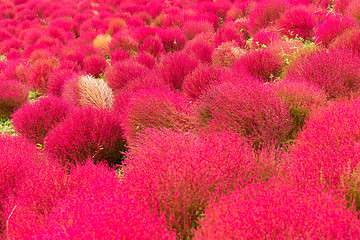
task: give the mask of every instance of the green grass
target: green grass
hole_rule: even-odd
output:
[[[3,119],[5,118],[0,118],[0,134],[6,134],[15,135],[15,131],[11,120],[7,118]]]

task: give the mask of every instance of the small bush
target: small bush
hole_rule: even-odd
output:
[[[28,103],[22,106],[22,107],[12,114],[12,119],[13,123],[16,133],[20,134],[34,143],[38,143],[42,144],[47,133],[63,120],[69,112],[71,108],[69,103],[57,97],[53,96],[47,96],[49,97],[44,97],[33,103]]]
[[[256,33],[256,32],[262,28],[265,28],[274,24],[276,20],[278,20],[288,7],[289,6],[287,1],[285,0],[268,0],[257,3],[255,7],[249,16],[249,29],[252,34]]]
[[[184,94],[190,98],[191,100],[195,100],[200,97],[203,92],[210,86],[219,82],[220,80],[220,75],[224,74],[222,70],[222,69],[207,65],[203,64],[201,64],[191,73],[187,75],[184,81],[183,86],[183,90]]]
[[[0,118],[7,118],[23,104],[28,101],[28,97],[29,91],[28,87],[23,84],[20,82],[13,80],[0,80]]]
[[[275,55],[268,49],[259,49],[261,50],[256,50],[245,54],[240,57],[235,63],[233,67],[235,69],[243,71],[241,72],[246,72],[255,78],[263,82],[271,82],[276,78],[280,76],[283,67],[281,59],[279,55]]]
[[[319,50],[305,56],[300,59],[290,66],[286,74],[286,79],[302,80],[323,89],[327,94],[329,99],[340,97],[349,97],[353,92],[357,92],[359,90],[360,76],[360,58],[349,51],[337,50],[329,51],[323,50]]]
[[[280,144],[284,142],[291,128],[291,118],[289,109],[283,101],[278,98],[270,87],[259,82],[253,80],[245,76],[238,76],[235,82],[225,81],[208,89],[208,90],[198,101],[195,109],[200,126],[207,128],[224,129],[228,129],[239,133],[253,142],[255,147],[265,143],[274,144]]]
[[[196,231],[194,239],[295,239],[315,239],[319,238],[334,239],[357,239],[360,230],[358,223],[357,215],[347,210],[343,202],[338,200],[331,192],[327,193],[323,193],[318,190],[309,188],[301,192],[293,186],[277,185],[271,183],[269,184],[256,184],[250,185],[244,189],[232,193],[228,196],[225,196],[217,202],[209,206],[205,211],[205,218],[200,221],[200,228]]]
[[[102,164],[94,165],[91,161],[87,161],[84,166],[80,166],[72,167],[70,173],[66,179],[64,195],[59,201],[56,207],[46,217],[41,223],[41,228],[33,234],[28,236],[33,238],[48,239],[86,239],[93,238],[100,239],[115,238],[119,236],[123,239],[174,239],[174,233],[172,236],[166,228],[165,222],[163,218],[154,216],[149,210],[147,206],[141,204],[137,201],[130,198],[121,192],[121,188],[118,177],[114,173],[113,169],[110,169]],[[12,224],[15,227],[22,222],[18,221]]]
[[[314,29],[317,24],[315,18],[311,12],[303,6],[293,7],[286,10],[281,16],[277,23],[280,33],[291,38],[297,38],[295,37],[301,38],[306,41],[307,40],[311,40],[314,34]]]
[[[318,25],[315,35],[315,43],[325,45],[323,46],[327,47],[339,36],[345,31],[350,28],[354,26],[355,24],[353,20],[347,17],[343,17],[339,15],[329,15],[322,23]]]
[[[219,67],[232,67],[236,61],[246,54],[246,50],[245,50],[241,48],[233,41],[231,42],[226,42],[222,44],[212,52],[212,64]]]
[[[195,70],[199,63],[198,59],[194,57],[183,52],[175,52],[177,53],[168,54],[166,55],[159,66],[159,70],[164,81],[171,84],[176,89],[181,89],[185,78],[188,74]]]
[[[90,76],[86,75],[87,76],[75,76],[67,81],[64,85],[63,94],[62,92],[62,97],[71,103],[75,105],[82,106],[91,106],[97,108],[111,108],[113,101],[113,93],[111,89],[104,81],[96,79]]]
[[[154,128],[159,129],[166,128],[174,130],[188,130],[193,127],[191,123],[188,111],[188,105],[184,99],[172,92],[158,89],[152,89],[148,90],[139,90],[131,99],[124,113],[124,129],[126,138],[129,144],[136,142],[139,133],[147,128]]]
[[[200,137],[190,133],[176,132],[167,130],[157,131],[152,130],[144,133],[139,141],[139,146],[131,150],[125,162],[124,173],[122,182],[127,194],[150,206],[153,211],[163,213],[169,226],[177,233],[178,239],[191,239],[194,228],[198,228],[199,220],[203,215],[203,211],[210,200],[231,189],[245,185],[253,179],[256,166],[251,147],[246,142],[243,138],[233,133],[226,132]]]
[[[327,96],[323,90],[318,88],[315,86],[305,82],[297,81],[279,81],[275,86],[275,92],[277,96],[285,101],[290,110],[290,116],[292,117],[293,123],[291,132],[289,134],[289,139],[295,139],[298,132],[302,130],[310,114],[314,111],[319,107],[326,104]]]
[[[167,52],[172,52],[182,50],[185,45],[186,41],[186,38],[183,32],[179,29],[172,29],[168,28],[170,29],[160,29],[158,33],[159,36],[162,42],[164,47]]]
[[[187,39],[187,40],[191,40],[198,34],[204,32],[208,32],[212,33],[214,32],[214,28],[212,24],[210,22],[206,21],[188,21],[184,24],[183,29],[184,33]]]
[[[103,73],[107,66],[108,65],[106,61],[103,57],[96,55],[92,55],[87,57],[84,59],[84,64],[83,69],[86,73],[91,75],[95,77],[95,78],[99,78],[102,73]]]
[[[121,163],[122,153],[125,150],[123,136],[123,132],[119,120],[109,110],[103,109],[97,109],[90,107],[79,107],[81,108],[74,109],[63,121],[47,134],[45,141],[45,148],[54,158],[58,158],[64,166],[70,163],[83,163],[87,158],[91,158],[95,164],[100,160],[104,160],[111,164]]]
[[[104,74],[104,79],[108,84],[111,89],[116,92],[117,91],[124,87],[127,83],[132,81],[136,79],[137,78],[142,78],[149,72],[148,68],[141,64],[140,64],[132,59],[128,60],[127,60],[120,62],[116,62],[116,63],[112,65],[107,67]]]

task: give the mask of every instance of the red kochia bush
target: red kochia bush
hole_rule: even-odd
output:
[[[115,34],[111,40],[109,47],[110,52],[112,52],[118,49],[123,49],[127,54],[131,55],[137,52],[139,43],[132,37],[127,33],[125,32],[119,32]]]
[[[15,217],[21,208],[18,204],[28,204],[32,210],[32,217],[22,215],[21,217],[28,221],[23,227],[28,226],[32,224],[36,225],[36,222],[41,215],[46,213],[51,207],[54,204],[58,188],[62,186],[60,182],[61,173],[55,163],[48,162],[42,153],[38,150],[34,144],[30,144],[27,140],[21,137],[15,136],[0,135],[0,225],[0,232],[9,238],[10,230],[10,225],[5,230],[5,225],[13,222]],[[13,239],[24,239],[19,236],[14,236]],[[15,213],[10,218],[11,212]],[[58,178],[58,172],[60,177]]]
[[[174,130],[188,130],[192,128],[188,110],[188,105],[185,99],[170,91],[155,89],[151,89],[147,90],[140,90],[134,94],[134,95],[130,100],[124,114],[124,127],[126,138],[129,144],[135,143],[139,133],[140,132],[147,128],[154,128],[158,129],[167,128]]]
[[[211,84],[215,84],[219,82],[220,80],[220,76],[223,75],[225,70],[223,69],[211,66],[212,65],[201,64],[191,73],[186,76],[183,85],[183,90],[184,94],[190,98],[192,100],[196,100]]]
[[[345,204],[337,199],[331,192],[327,193],[323,193],[318,190],[309,188],[303,191],[300,191],[294,187],[270,183],[265,184],[256,184],[250,185],[240,191],[236,191],[209,206],[205,211],[205,216],[200,222],[200,228],[196,231],[194,239],[222,239],[226,240],[235,239],[358,239],[360,234],[359,221],[356,214],[346,209]]]
[[[42,223],[42,229],[32,236],[38,239],[111,239],[121,237],[121,239],[175,239],[175,234],[170,235],[166,228],[165,222],[163,218],[154,216],[146,205],[141,204],[137,201],[126,196],[121,190],[120,182],[114,171],[101,164],[95,166],[91,161],[87,161],[85,165],[72,168],[65,185],[68,193],[57,205]]]
[[[289,4],[286,0],[266,0],[257,3],[254,9],[250,14],[249,17],[249,28],[250,32],[254,34],[255,33],[262,28],[265,28],[271,25],[277,20],[281,17],[282,13],[287,9]]]
[[[107,67],[104,74],[104,79],[108,84],[110,88],[114,91],[117,91],[124,87],[127,83],[132,81],[136,79],[137,78],[142,78],[147,74],[149,70],[148,68],[132,59],[114,63],[113,65]]]
[[[359,143],[360,130],[359,125],[360,103],[359,99],[341,103],[336,106],[331,106],[318,112],[313,114],[308,121],[302,133],[300,134],[297,142],[291,150],[292,156],[291,162],[292,166],[289,170],[289,174],[298,184],[307,185],[321,185],[325,187],[340,187],[344,176],[346,172],[352,173],[359,164]]]
[[[214,47],[209,41],[204,40],[200,38],[194,38],[193,40],[187,41],[183,51],[188,54],[192,54],[193,55],[203,62],[205,63],[209,63],[212,61],[211,56],[212,58],[212,54],[215,48]]]
[[[255,78],[260,80],[263,82],[268,82],[274,80],[272,79],[280,76],[282,69],[282,60],[280,56],[273,53],[268,49],[261,49],[259,50],[255,50],[251,52],[245,54],[240,57],[234,64],[233,68],[242,72],[246,72]]]
[[[345,16],[335,15],[329,14],[323,23],[319,24],[316,31],[315,36],[315,43],[320,43],[326,47],[327,47],[340,35],[345,31],[355,25],[355,22],[351,19]]]
[[[176,89],[181,89],[185,78],[187,74],[191,73],[199,64],[199,60],[193,56],[187,54],[183,52],[177,52],[175,53],[167,54],[160,64],[159,69],[161,73],[161,77],[163,78],[165,82],[170,83]]]
[[[130,196],[135,197],[145,204],[148,204],[153,211],[164,213],[170,229],[171,226],[177,234],[179,239],[189,239],[192,235],[193,228],[198,226],[198,222],[209,200],[230,189],[243,186],[253,179],[256,161],[252,154],[252,150],[245,140],[236,134],[227,132],[200,137],[191,133],[177,132],[167,130],[157,131],[147,131],[139,141],[139,146],[130,150],[128,157],[125,162],[124,172],[122,182],[126,192]]]
[[[53,71],[58,64],[50,59],[39,59],[39,60],[33,63],[29,68],[29,74],[27,78],[27,82],[31,87],[32,90],[37,91],[42,94],[45,94],[47,90],[48,80]]]
[[[258,31],[253,37],[252,47],[257,48],[268,46],[273,42],[281,40],[280,39],[280,37],[276,33],[269,31],[264,30],[262,31]]]
[[[28,95],[29,91],[28,87],[23,84],[20,82],[13,80],[0,80],[0,118],[7,118],[24,103],[28,100]]]
[[[239,47],[244,47],[246,44],[246,39],[243,33],[238,31],[235,27],[236,26],[229,25],[225,25],[220,29],[218,30],[215,36],[214,43],[214,44],[216,47],[220,45],[225,42],[229,42],[233,41],[236,42]]]
[[[101,75],[104,71],[107,65],[108,65],[105,59],[105,58],[102,57],[97,55],[93,55],[86,57],[84,60],[84,65],[83,70],[88,74],[92,75],[96,78],[100,77],[100,73]]]
[[[331,46],[331,49],[340,49],[345,50],[352,51],[360,56],[360,41],[357,40],[360,38],[360,28],[356,27],[349,29],[345,31],[339,36],[337,37]]]
[[[158,36],[147,36],[143,41],[140,47],[140,51],[143,52],[150,54],[155,58],[159,57],[161,54],[165,53],[165,50],[161,41]]]
[[[237,76],[238,80],[235,82],[226,81],[210,88],[199,100],[196,107],[196,110],[200,125],[218,129],[229,129],[239,133],[249,139],[253,140],[255,146],[264,143],[282,143],[285,139],[291,128],[291,119],[289,109],[284,102],[277,97],[269,86],[251,79],[245,76]]]
[[[158,35],[162,41],[164,47],[167,52],[170,52],[182,50],[182,49],[185,45],[186,41],[186,38],[182,31],[179,29],[173,29],[167,28],[169,29],[159,29]]]
[[[280,30],[280,33],[287,36],[291,38],[299,37],[305,40],[311,40],[314,34],[314,29],[316,25],[316,21],[312,13],[303,6],[293,7],[285,11],[281,16],[277,24]]]
[[[210,22],[206,21],[188,21],[182,26],[185,35],[188,40],[190,40],[194,38],[197,34],[204,32],[208,32],[212,33],[214,32],[214,28],[212,24]]]
[[[69,112],[71,108],[69,103],[57,97],[49,95],[51,96],[41,98],[37,101],[33,103],[28,103],[24,105],[19,109],[13,113],[12,118],[14,127],[16,132],[21,135],[25,137],[31,141],[35,143],[42,143],[47,133],[63,120]]]
[[[290,66],[286,74],[286,78],[298,80],[302,80],[315,85],[325,90],[329,98],[346,97],[359,90],[360,84],[360,58],[351,52],[343,50],[333,50],[329,51],[323,50],[319,50],[307,55],[300,59]]]
[[[120,162],[122,156],[122,152],[125,150],[123,136],[123,132],[121,128],[120,123],[116,116],[112,114],[109,110],[103,109],[97,109],[90,107],[80,107],[73,110],[63,121],[47,134],[45,141],[45,149],[56,158],[59,158],[64,165],[71,163],[78,162],[83,163],[88,158],[92,158],[95,163],[101,160],[105,160],[110,164],[115,164]]]

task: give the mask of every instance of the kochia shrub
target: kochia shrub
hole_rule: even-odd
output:
[[[177,234],[179,239],[188,239],[192,237],[194,228],[198,227],[199,220],[203,215],[203,211],[210,200],[231,189],[242,186],[253,180],[256,163],[251,146],[239,135],[227,132],[217,133],[200,137],[190,133],[172,131],[164,129],[160,131],[149,130],[144,133],[139,141],[138,147],[132,148],[125,162],[124,172],[122,182],[127,194],[150,206],[153,211],[163,213],[168,223],[168,227],[173,229]]]
[[[38,143],[42,144],[45,137],[48,132],[64,119],[71,109],[70,104],[64,100],[54,96],[50,96],[41,98],[37,101],[33,103],[28,103],[22,106],[22,107],[12,114],[12,119],[15,132],[23,136],[28,139],[34,143]]]
[[[193,56],[187,54],[183,52],[176,52],[167,54],[159,65],[159,70],[164,81],[171,84],[175,89],[181,89],[185,78],[190,73],[195,70],[199,63],[199,60]]]
[[[281,75],[283,64],[281,57],[278,55],[273,54],[273,52],[268,49],[261,49],[259,50],[255,50],[251,52],[242,55],[235,63],[233,67],[234,69],[241,70],[241,72],[246,72],[255,78],[263,82],[270,82]]]
[[[152,89],[140,90],[135,93],[130,100],[126,108],[124,115],[124,127],[126,139],[129,144],[136,143],[139,133],[147,128],[152,128],[161,129],[166,128],[174,130],[189,130],[194,127],[191,123],[189,114],[188,103],[179,95],[168,90]]]
[[[0,118],[6,118],[8,117],[23,104],[28,101],[29,88],[21,82],[13,80],[0,80]]]
[[[86,73],[95,77],[95,78],[99,78],[100,76],[104,71],[108,65],[104,57],[103,57],[96,55],[92,55],[87,57],[84,59],[84,64],[83,69]]]
[[[358,91],[360,82],[360,58],[351,52],[343,50],[333,50],[329,51],[323,50],[317,50],[299,59],[289,66],[286,76],[287,79],[302,80],[321,88],[327,93],[328,98],[347,97],[353,93]]]
[[[311,40],[314,34],[314,29],[316,25],[316,20],[312,13],[305,7],[301,6],[297,7],[293,7],[286,10],[281,16],[277,23],[280,33],[291,38],[295,38],[296,37],[301,38],[304,40]]]
[[[291,128],[291,118],[289,109],[284,102],[277,97],[269,86],[251,79],[245,76],[238,76],[239,79],[235,82],[225,81],[208,89],[208,90],[199,100],[196,105],[196,113],[200,126],[207,128],[228,129],[239,133],[250,140],[251,139],[256,147],[264,143],[271,144],[280,144],[284,142]]]
[[[116,92],[122,88],[129,82],[133,81],[137,78],[143,78],[148,73],[149,69],[143,65],[137,62],[133,59],[123,61],[114,63],[113,65],[107,67],[104,74],[104,79],[112,90]]]
[[[76,162],[82,164],[87,158],[91,158],[95,164],[96,163],[101,160],[105,160],[110,164],[116,164],[121,163],[122,153],[125,149],[122,129],[118,118],[107,109],[97,109],[90,107],[80,107],[73,110],[63,121],[47,134],[45,141],[45,149],[55,158],[57,158],[65,165]]]
[[[319,190],[308,188],[300,192],[296,187],[269,183],[262,184],[252,184],[239,191],[235,191],[228,196],[225,196],[217,202],[208,206],[205,211],[205,216],[200,222],[200,227],[195,233],[194,239],[227,239],[225,240],[236,239],[324,239],[358,239],[359,230],[359,221],[356,214],[347,210],[343,202],[338,200],[332,193],[320,192]]]
[[[147,206],[142,204],[135,200],[130,198],[121,192],[121,186],[118,177],[114,174],[114,169],[110,169],[103,164],[94,165],[91,160],[86,162],[84,166],[71,167],[70,174],[66,175],[65,190],[66,195],[59,199],[58,203],[46,217],[43,221],[38,224],[42,227],[30,236],[34,238],[47,239],[85,239],[92,238],[101,239],[116,238],[120,236],[124,239],[174,239],[175,235],[167,231],[164,219],[153,215]],[[21,221],[11,224],[15,226],[21,224]]]
[[[262,28],[265,28],[271,25],[277,20],[278,20],[288,7],[288,2],[285,0],[266,0],[264,1],[258,2],[252,12],[250,13],[249,18],[249,29],[252,34],[256,33],[256,32]]]

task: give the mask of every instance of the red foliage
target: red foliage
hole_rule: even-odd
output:
[[[0,135],[0,207],[0,232],[5,234],[6,224],[12,209],[16,206],[16,200],[20,198],[25,201],[31,200],[34,211],[46,211],[46,203],[50,204],[52,195],[52,189],[48,189],[49,191],[44,191],[41,193],[40,189],[47,186],[48,182],[44,181],[39,181],[38,175],[42,173],[43,176],[50,173],[49,170],[54,168],[55,165],[48,165],[41,153],[34,144],[30,144],[26,139],[16,136]],[[32,195],[31,199],[21,198],[25,195]],[[43,205],[37,204],[40,202],[46,198]],[[56,179],[55,174],[47,176]],[[38,186],[40,182],[42,186]]]
[[[203,64],[201,64],[191,73],[186,76],[182,87],[184,94],[188,97],[193,101],[200,97],[205,90],[211,85],[219,83],[221,76],[224,75],[224,70],[222,69],[207,65]]]
[[[224,197],[217,202],[209,206],[205,211],[205,216],[200,222],[201,228],[195,232],[194,240],[204,239],[304,239],[358,239],[360,231],[359,226],[359,221],[356,214],[347,210],[344,202],[337,199],[331,192],[327,193],[311,188],[301,191],[292,186],[269,183],[267,184],[256,184],[250,185],[240,191],[236,191]]]
[[[349,30],[345,31],[339,36],[337,37],[331,46],[332,49],[341,49],[349,51],[352,51],[360,56],[360,41],[358,41],[358,40],[360,36],[360,28],[358,27],[354,27],[356,28],[350,28]]]
[[[91,158],[95,163],[101,160],[105,160],[110,164],[120,163],[123,151],[125,150],[123,136],[123,132],[118,119],[106,109],[97,109],[90,107],[80,107],[73,110],[63,121],[47,134],[45,141],[45,149],[55,157],[53,158],[58,158],[65,165],[76,162],[83,163],[87,158]]]
[[[161,55],[165,53],[165,50],[161,41],[158,36],[149,36],[144,39],[143,40],[139,50],[142,52],[150,54],[155,58],[157,58]]]
[[[166,228],[165,222],[163,218],[154,216],[146,205],[141,204],[137,201],[130,198],[120,191],[119,180],[107,170],[109,176],[102,176],[98,179],[93,179],[84,184],[80,189],[67,195],[53,211],[46,221],[45,230],[36,235],[37,238],[44,239],[93,239],[116,238],[120,236],[123,239],[175,239],[175,235],[169,233]],[[98,168],[87,172],[92,175],[96,171],[103,170]],[[82,170],[81,177],[87,177],[86,172]]]
[[[360,86],[360,58],[352,53],[347,51],[337,50],[330,51],[320,50],[307,55],[296,61],[290,66],[286,74],[286,78],[305,81],[325,90],[329,98],[346,97],[350,96],[354,92],[358,91]]]
[[[245,75],[237,75],[231,82],[226,81],[210,88],[199,100],[196,107],[196,111],[200,126],[205,127],[205,132],[207,128],[224,129],[228,129],[239,133],[249,139],[251,139],[256,147],[264,143],[277,144],[284,142],[291,128],[291,118],[289,109],[284,102],[277,97],[269,86],[254,80]]]
[[[228,25],[224,25],[222,28],[218,29],[217,34],[216,32],[214,44],[216,47],[220,45],[225,42],[229,42],[234,41],[238,46],[239,47],[243,48],[246,44],[246,39],[243,33],[238,31],[234,26]]]
[[[6,118],[8,117],[23,104],[28,101],[28,95],[29,91],[28,87],[21,83],[21,82],[13,80],[0,80],[0,118]]]
[[[315,36],[315,43],[319,44],[320,43],[326,47],[327,47],[339,36],[345,31],[350,28],[352,28],[355,24],[355,22],[351,19],[347,17],[343,17],[339,15],[333,15],[331,14],[326,18],[324,22],[319,25],[318,24],[317,30]]]
[[[60,68],[56,68],[51,74],[49,77],[47,87],[47,93],[50,94],[57,96],[61,96],[63,91],[64,84],[70,79],[74,78],[76,75],[77,74],[73,71],[69,69]]]
[[[264,82],[268,82],[280,76],[283,66],[282,60],[279,55],[275,55],[268,49],[261,49],[259,50],[255,50],[251,52],[245,54],[240,57],[234,64],[233,68],[237,70],[241,70],[241,72],[245,72],[249,74],[255,78],[260,80]]]
[[[193,56],[187,54],[183,52],[177,52],[173,53],[170,53],[166,55],[159,66],[159,70],[161,75],[165,82],[170,84],[176,89],[181,89],[185,78],[188,74],[195,70],[199,63],[199,60]]]
[[[352,18],[359,24],[360,22],[360,2],[357,0],[353,0],[349,1],[348,5],[345,9],[344,14]]]
[[[119,49],[123,49],[128,55],[132,55],[136,53],[138,50],[139,43],[132,37],[127,33],[125,32],[117,32],[113,37],[109,45],[109,49],[111,53],[116,50]]]
[[[194,38],[197,34],[204,32],[208,32],[213,33],[214,31],[214,29],[213,24],[207,21],[196,21],[190,20],[192,21],[188,21],[184,24],[183,29],[185,35],[188,40],[190,40]]]
[[[179,29],[173,29],[169,28],[167,29],[159,29],[159,30],[158,34],[161,40],[166,51],[169,52],[177,51],[182,50],[185,45],[186,41],[186,38],[183,32]]]
[[[255,7],[253,11],[250,13],[249,18],[249,25],[250,31],[253,35],[255,33],[262,28],[265,28],[272,25],[277,20],[278,20],[288,7],[289,5],[287,1],[285,0],[263,0],[265,1],[258,2]]]
[[[83,70],[88,74],[92,75],[96,78],[101,77],[99,76],[103,73],[107,66],[108,65],[104,57],[102,57],[98,55],[90,55],[84,59],[84,63]]]
[[[185,99],[174,93],[168,90],[153,89],[138,90],[134,93],[126,106],[123,118],[124,118],[124,126],[125,136],[128,143],[131,144],[135,143],[140,132],[141,132],[148,128],[154,128],[159,129],[166,128],[174,130],[187,130],[193,127],[191,123],[188,108],[188,104]]]
[[[104,78],[105,80],[113,91],[117,91],[124,87],[127,83],[132,81],[137,78],[142,78],[147,74],[149,70],[148,68],[132,59],[128,60],[126,60],[121,62],[117,62],[112,65],[107,67],[104,74]]]
[[[226,132],[199,137],[191,133],[177,132],[166,130],[159,131],[149,130],[139,140],[139,147],[132,148],[125,162],[124,172],[122,183],[127,194],[135,197],[145,204],[148,204],[153,211],[164,213],[169,225],[178,235],[178,239],[187,239],[192,236],[193,228],[198,226],[198,221],[202,215],[204,209],[210,200],[231,189],[242,186],[253,180],[256,162],[251,148],[244,139],[234,133]]]
[[[27,82],[30,86],[32,90],[37,91],[41,94],[42,94],[46,93],[47,89],[48,81],[50,75],[51,75],[55,68],[58,64],[50,59],[40,59],[29,66],[29,74],[27,78]]]
[[[277,23],[279,29],[281,34],[285,35],[291,38],[299,37],[305,40],[311,40],[314,34],[315,27],[316,25],[316,21],[313,15],[306,7],[302,6],[293,7],[286,10],[281,16]]]
[[[349,102],[343,102],[337,105],[328,107],[318,111],[309,118],[304,130],[299,136],[297,143],[291,149],[292,155],[291,162],[291,166],[288,173],[297,184],[306,185],[316,185],[326,187],[330,187],[338,189],[342,187],[344,176],[347,172],[352,173],[359,164],[359,153],[358,140],[360,135],[359,122],[360,103],[359,100],[353,100]]]
[[[252,47],[256,48],[260,48],[268,46],[273,42],[281,40],[280,39],[279,35],[273,32],[264,30],[260,30],[253,36]]]
[[[189,41],[187,41],[183,50],[183,51],[189,55],[193,55],[203,62],[206,63],[210,63],[212,60],[211,56],[215,48],[214,47],[211,43],[205,40],[200,39],[202,38],[196,38],[195,36],[195,38]]]
[[[129,57],[128,53],[125,50],[121,49],[116,49],[118,50],[114,50],[111,54],[110,56],[111,62],[112,63],[114,63],[118,61],[122,61],[128,59]]]
[[[69,103],[57,97],[53,96],[47,96],[49,97],[44,97],[33,103],[28,103],[24,105],[19,109],[12,114],[13,125],[15,129],[16,133],[23,136],[28,139],[32,142],[42,144],[47,133],[51,130],[64,119],[69,112],[71,108]]]
[[[150,69],[151,69],[155,66],[157,62],[155,58],[151,55],[146,53],[139,53],[134,60]]]

